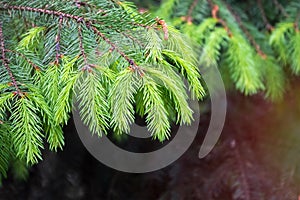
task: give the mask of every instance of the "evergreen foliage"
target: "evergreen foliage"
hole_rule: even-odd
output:
[[[162,142],[170,136],[171,123],[190,124],[193,119],[193,112],[188,104],[188,98],[201,99],[205,96],[205,91],[200,82],[200,74],[194,52],[190,45],[177,30],[167,25],[163,20],[139,13],[132,3],[120,1],[101,1],[97,0],[81,1],[44,1],[16,0],[12,1],[0,0],[0,45],[1,49],[0,70],[0,115],[1,119],[0,140],[1,149],[0,154],[0,169],[1,177],[6,177],[6,173],[10,164],[24,169],[20,162],[29,165],[35,164],[43,158],[41,152],[45,145],[46,140],[50,149],[56,151],[64,147],[64,138],[62,127],[67,124],[72,110],[77,104],[83,122],[87,125],[92,133],[100,136],[112,130],[116,133],[129,133],[131,125],[134,121],[135,112],[145,117],[148,128],[154,138]]]
[[[162,0],[160,4],[156,7],[150,7],[156,14],[165,19],[190,37],[193,41],[199,45],[201,50],[198,56],[200,61],[201,67],[216,66],[220,67],[224,76],[227,75],[230,77],[229,87],[233,83],[235,88],[247,95],[249,95],[264,91],[266,97],[274,101],[282,98],[286,82],[286,74],[293,74],[298,75],[299,73],[299,21],[300,5],[299,1],[293,0],[286,1],[280,0],[264,1],[260,0],[254,1],[216,0]],[[142,6],[155,5],[154,2],[145,4],[138,1]]]
[[[138,12],[133,4],[125,1],[108,0],[60,1],[0,0],[0,129],[0,173],[4,178],[10,164],[24,169],[24,163],[31,165],[42,159],[41,151],[47,141],[50,149],[56,151],[64,147],[64,138],[62,127],[69,121],[71,112],[77,104],[82,119],[92,133],[100,136],[112,130],[117,134],[128,133],[136,113],[145,117],[148,129],[154,138],[163,141],[170,137],[171,123],[190,124],[193,119],[193,113],[188,104],[188,98],[201,100],[206,95],[202,85],[198,63],[203,68],[217,65],[230,79],[236,89],[249,96],[264,91],[267,98],[274,100],[282,98],[286,81],[286,73],[300,74],[300,49],[299,16],[300,3],[296,0],[249,1],[221,0],[163,0],[158,7],[152,7],[160,18]],[[185,37],[174,28],[181,29],[189,38]]]

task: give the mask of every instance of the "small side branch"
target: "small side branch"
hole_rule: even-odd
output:
[[[274,27],[271,25],[266,16],[265,11],[262,4],[262,0],[257,0],[257,4],[259,8],[263,21],[267,29],[267,30],[272,31],[273,31]]]
[[[1,20],[0,22],[0,39],[1,55],[1,59],[5,68],[8,73],[8,75],[9,75],[12,82],[12,84],[15,88],[16,90],[15,94],[21,95],[23,94],[20,90],[16,81],[15,77],[14,77],[12,72],[9,66],[9,62],[7,58],[6,57],[6,52],[5,54],[6,50],[5,48],[4,37],[2,27],[3,25]]]
[[[62,28],[63,18],[64,17],[60,16],[59,17],[58,31],[55,39],[56,44],[55,48],[56,50],[55,65],[58,65],[59,64],[59,60],[61,56],[60,53],[60,44],[61,32]]]
[[[215,19],[223,26],[227,33],[229,37],[232,37],[232,34],[227,24],[224,20],[219,17],[218,16],[219,6],[214,4],[212,1],[213,0],[207,0],[212,10],[211,9],[212,17]]]
[[[6,52],[8,52],[12,53],[21,57],[29,64],[36,70],[38,71],[41,70],[39,66],[38,66],[29,59],[23,54],[17,51],[12,50],[8,49],[5,49]]]
[[[185,18],[188,24],[192,24],[193,19],[192,16],[193,12],[197,5],[199,1],[200,0],[194,0],[190,7],[188,11],[187,17]]]
[[[289,17],[289,16],[282,5],[276,0],[273,0],[273,4],[274,3],[276,8],[279,9],[282,14],[287,18]]]
[[[94,32],[94,33],[102,38],[105,42],[111,46],[112,50],[114,50],[118,52],[130,65],[130,68],[136,71],[141,75],[139,76],[143,76],[144,74],[143,70],[136,64],[134,60],[131,59],[122,51],[112,42],[101,32],[95,27],[93,26],[91,26],[91,28]]]
[[[227,7],[227,8],[235,19],[239,26],[245,34],[248,39],[250,42],[254,47],[257,53],[264,59],[268,58],[267,57],[267,55],[261,50],[260,45],[256,43],[255,39],[253,37],[247,29],[243,24],[241,18],[237,15],[235,14],[233,10],[229,5],[224,3]]]
[[[81,56],[83,57],[84,65],[85,65],[83,69],[84,70],[88,70],[89,72],[91,71],[90,66],[88,63],[87,57],[84,50],[83,42],[83,38],[81,25],[78,26],[78,31],[79,45]]]

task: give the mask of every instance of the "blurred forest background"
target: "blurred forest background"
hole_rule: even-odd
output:
[[[199,126],[197,137],[187,152],[179,159],[171,165],[159,171],[143,174],[133,174],[120,172],[107,167],[100,163],[90,155],[82,144],[77,134],[72,118],[64,129],[65,137],[65,145],[64,150],[56,153],[46,150],[43,153],[43,161],[31,168],[25,180],[21,181],[14,178],[14,174],[10,174],[0,189],[0,199],[7,200],[16,200],[21,199],[38,200],[67,199],[65,200],[96,199],[165,200],[294,200],[300,199],[300,127],[300,96],[298,92],[300,88],[300,78],[293,75],[298,73],[297,69],[291,69],[287,67],[283,69],[286,76],[286,86],[281,100],[273,102],[265,96],[263,91],[251,96],[246,96],[238,91],[232,89],[231,82],[227,80],[227,75],[224,71],[224,78],[228,91],[228,103],[226,123],[219,142],[210,154],[203,159],[198,159],[198,152],[209,124],[210,116],[209,98],[200,103],[203,109]],[[244,1],[240,4],[236,1],[227,0],[226,2],[240,12],[245,14],[242,19],[250,18],[251,27],[256,27],[255,33],[261,33],[255,39],[259,38],[258,45],[262,46],[262,50],[277,58],[276,52],[269,52],[269,48],[264,39],[269,37],[278,22],[284,21],[284,15],[289,14],[289,10],[285,11],[282,5],[287,5],[294,1]],[[168,23],[172,23],[193,38],[193,29],[188,29],[186,24],[190,23],[194,25],[201,24],[201,18],[205,18],[211,15],[210,1],[205,1],[208,8],[202,8],[201,1],[186,1],[186,5],[178,3],[183,1],[141,1],[135,0],[141,11],[149,10],[159,15],[165,8],[168,13],[161,13]],[[133,149],[141,152],[154,146],[159,146],[160,142],[130,138],[125,141],[120,141],[119,145],[127,149]],[[180,17],[184,12],[188,13],[193,3],[199,5],[190,15],[195,21]],[[296,8],[290,12],[300,13],[298,5],[295,0],[290,9]],[[168,6],[167,2],[171,3],[177,2],[180,7],[160,7],[162,2],[164,6]],[[225,49],[217,48],[220,53]],[[253,49],[258,50],[254,42]],[[278,80],[274,79],[270,81],[276,82]],[[222,26],[221,22],[216,26]],[[218,62],[223,58],[218,58]]]

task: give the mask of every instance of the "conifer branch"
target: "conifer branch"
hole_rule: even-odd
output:
[[[188,12],[186,19],[186,20],[188,24],[192,24],[193,18],[192,19],[192,14],[197,5],[199,1],[200,0],[194,0],[192,4],[191,4],[189,9]]]
[[[145,47],[145,43],[144,45],[140,40],[129,34],[123,32],[117,31],[118,32],[125,36],[126,37],[132,40],[132,42],[136,43],[137,44],[141,47]]]
[[[122,51],[112,42],[101,32],[95,27],[91,26],[91,28],[94,32],[94,33],[102,38],[105,42],[111,46],[111,51],[116,51],[128,62],[130,66],[128,67],[131,69],[138,72],[140,76],[143,76],[144,73],[142,69],[137,65],[135,61],[131,59]]]
[[[134,70],[132,71],[137,71],[140,76],[143,76],[144,73],[142,69],[138,66],[134,60],[129,58],[124,52],[117,47],[117,45],[110,41],[111,40],[107,37],[94,26],[92,25],[92,21],[80,16],[70,14],[59,11],[45,9],[28,7],[26,6],[18,6],[4,5],[4,6],[0,8],[1,9],[15,10],[26,11],[41,13],[54,16],[61,18],[65,18],[74,20],[78,23],[84,23],[87,28],[92,30],[95,34],[101,37],[105,42],[111,46],[111,49],[116,51],[130,64],[129,68]]]
[[[59,16],[59,21],[57,34],[55,40],[56,44],[55,48],[56,52],[55,61],[55,65],[58,65],[59,64],[59,60],[61,55],[60,54],[60,46],[61,32],[63,20],[63,17],[61,16]]]
[[[270,23],[267,18],[265,12],[261,1],[263,0],[257,0],[257,4],[259,8],[263,21],[267,29],[267,30],[272,31],[274,28]]]
[[[273,2],[275,5],[286,18],[290,17],[289,16],[287,12],[286,12],[284,8],[278,1],[279,0],[273,0]]]
[[[241,29],[243,31],[250,42],[254,47],[257,53],[264,59],[268,58],[267,57],[267,56],[261,49],[259,44],[257,43],[256,42],[252,35],[250,33],[247,29],[243,24],[242,20],[241,19],[233,10],[228,4],[224,2],[224,3],[231,14],[235,19],[237,23]]]
[[[78,31],[79,45],[80,53],[83,58],[84,62],[84,66],[83,70],[88,70],[90,73],[90,65],[88,64],[87,57],[85,53],[84,47],[83,44],[83,38],[81,25],[79,23],[78,27]]]
[[[5,68],[9,75],[13,85],[14,86],[16,90],[16,94],[22,96],[23,94],[19,88],[15,78],[10,68],[8,59],[6,57],[6,51],[5,47],[3,31],[2,26],[3,28],[3,23],[4,22],[0,21],[0,40],[1,54],[1,59]]]
[[[7,49],[5,49],[6,52],[10,52],[21,57],[36,70],[39,71],[42,69],[32,61],[31,60],[27,58],[27,56],[22,53],[18,51]]]
[[[207,0],[212,10],[211,11],[212,17],[215,19],[223,26],[227,33],[229,37],[232,37],[232,33],[229,28],[226,22],[226,20],[225,22],[222,18],[218,17],[219,6],[213,3],[212,0]]]

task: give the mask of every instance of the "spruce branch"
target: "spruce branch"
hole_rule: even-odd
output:
[[[94,26],[92,21],[80,16],[70,14],[59,11],[49,10],[47,9],[35,8],[24,6],[17,6],[5,5],[2,7],[0,7],[0,9],[16,10],[25,11],[29,11],[34,12],[41,13],[54,16],[61,18],[64,18],[71,19],[78,23],[83,23],[87,28],[92,30],[95,34],[101,37],[105,42],[111,46],[112,50],[116,50],[129,64],[133,70],[137,70],[138,73],[143,77],[143,73],[139,66],[137,65],[135,61],[131,59],[121,50],[117,47],[117,45],[110,41],[111,40],[107,37]]]
[[[281,13],[287,18],[290,16],[288,14],[282,5],[277,1],[279,0],[273,0],[274,5],[276,6],[278,10],[280,10]]]
[[[55,46],[56,53],[55,60],[55,65],[58,65],[59,64],[59,60],[61,55],[60,54],[60,46],[61,32],[63,20],[63,17],[61,16],[59,16],[58,28],[57,33],[55,40],[56,45]]]
[[[197,5],[199,0],[193,0],[193,1],[189,8],[188,13],[185,19],[186,20],[188,24],[192,24],[193,20],[192,15],[194,10]]]
[[[85,53],[84,47],[83,44],[83,38],[81,25],[79,23],[78,28],[78,32],[79,44],[80,54],[83,58],[84,62],[84,66],[83,70],[89,70],[90,72],[90,65],[88,64],[87,57]]]
[[[267,57],[267,56],[261,49],[260,45],[257,43],[256,42],[252,35],[250,33],[247,29],[243,24],[242,20],[241,19],[233,10],[229,4],[225,3],[224,3],[229,11],[235,19],[237,23],[242,30],[245,34],[250,42],[254,47],[257,53],[264,59],[268,58]]]
[[[164,141],[170,137],[171,123],[190,124],[192,120],[192,111],[188,104],[189,94],[195,99],[202,99],[206,93],[201,83],[201,78],[193,50],[190,45],[177,30],[160,18],[148,18],[148,16],[140,15],[130,3],[115,1],[104,1],[100,2],[86,1],[72,1],[34,2],[27,0],[21,2],[17,0],[12,2],[4,1],[0,6],[0,15],[5,17],[2,23],[12,28],[3,30],[8,39],[9,50],[4,47],[4,37],[1,30],[1,49],[4,54],[1,58],[1,63],[4,67],[0,69],[1,77],[0,112],[1,122],[6,122],[6,117],[12,125],[12,142],[17,155],[17,159],[22,160],[29,164],[35,164],[42,158],[41,151],[44,139],[48,141],[50,150],[56,151],[64,147],[64,137],[62,128],[69,120],[71,111],[75,107],[71,99],[75,95],[79,104],[81,118],[90,131],[99,135],[108,133],[110,129],[117,133],[128,132],[136,112],[145,116],[148,129],[154,139]],[[15,81],[15,85],[24,92],[22,96],[16,96],[11,92],[13,84],[8,85],[6,80],[12,77]],[[20,27],[17,37],[9,33]],[[27,24],[18,24],[20,19],[22,23],[24,18]],[[7,71],[11,72],[11,76],[5,76]],[[35,24],[30,28],[29,23]],[[186,85],[184,79],[188,80]],[[62,7],[65,2],[66,6]]]
[[[30,65],[32,66],[32,68],[38,71],[42,70],[41,69],[40,67],[27,57],[27,56],[20,52],[15,50],[5,49],[5,51],[10,52],[21,57],[22,58]]]
[[[274,28],[270,23],[267,18],[265,12],[265,11],[262,4],[262,0],[257,0],[257,4],[259,8],[263,21],[267,29],[267,30],[272,31]]]
[[[219,6],[213,3],[212,0],[207,0],[211,8],[211,14],[213,18],[217,20],[221,25],[222,23],[222,25],[226,31],[229,37],[233,36],[232,35],[232,33],[229,28],[226,22],[226,20],[225,22],[222,18],[218,17]]]
[[[22,96],[23,94],[19,88],[15,78],[9,66],[9,62],[7,58],[6,57],[6,52],[4,40],[3,29],[3,23],[4,22],[0,21],[0,39],[1,55],[1,59],[3,62],[4,67],[5,67],[8,74],[12,82],[12,84],[15,88],[16,89],[16,93],[15,94]]]

